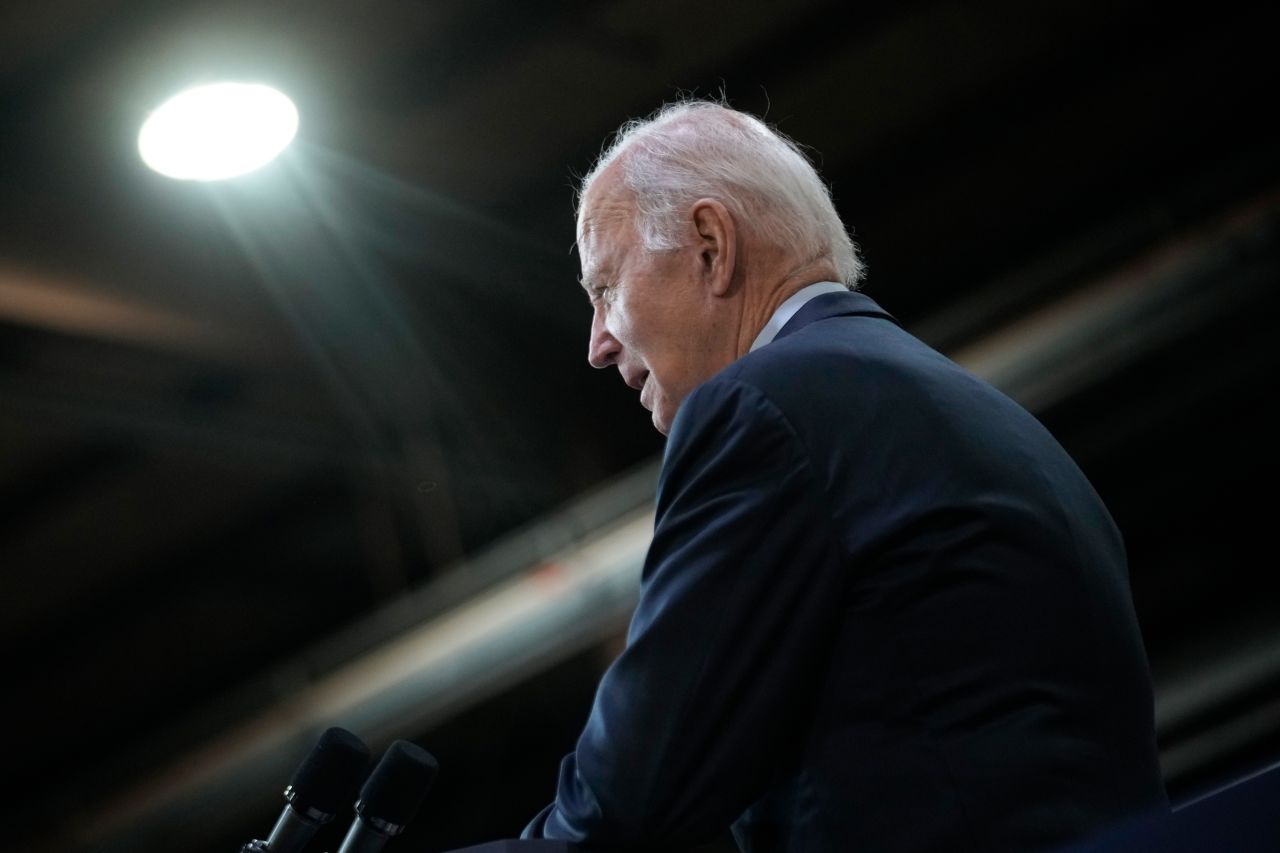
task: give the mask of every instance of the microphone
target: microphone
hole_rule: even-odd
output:
[[[378,853],[389,839],[401,833],[420,807],[438,771],[438,763],[430,753],[407,740],[397,740],[390,745],[362,788],[355,806],[356,816],[337,853]]]
[[[348,802],[367,772],[370,756],[369,749],[355,734],[338,727],[331,727],[325,731],[312,751],[297,769],[284,792],[286,804],[269,837],[265,842],[256,839],[241,847],[241,853],[299,853],[321,827],[328,823]]]

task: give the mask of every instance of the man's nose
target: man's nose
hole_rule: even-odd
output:
[[[621,348],[621,344],[608,332],[601,311],[598,307],[593,315],[589,345],[588,361],[594,368],[604,368],[617,363]]]

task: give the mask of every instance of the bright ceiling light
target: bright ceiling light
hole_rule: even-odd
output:
[[[297,109],[289,98],[273,88],[259,84],[220,82],[188,89],[167,100],[147,117],[139,133],[138,146],[143,161],[155,171],[175,179],[205,181],[223,180],[253,171],[274,159],[293,139],[298,127]]]

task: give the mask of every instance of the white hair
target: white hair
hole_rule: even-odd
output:
[[[622,181],[635,197],[635,228],[648,252],[678,248],[678,231],[689,208],[700,198],[718,199],[754,235],[797,254],[798,267],[825,259],[831,261],[841,282],[854,289],[866,274],[856,246],[835,208],[829,190],[796,142],[755,117],[709,100],[685,100],[665,105],[650,117],[626,122],[582,182],[578,197],[578,235],[580,246],[584,235],[583,199],[595,178],[621,157]]]

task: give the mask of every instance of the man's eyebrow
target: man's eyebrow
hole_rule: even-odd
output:
[[[594,305],[598,300],[602,299],[606,288],[605,283],[600,279],[589,276],[579,276],[579,283],[589,301]]]
[[[600,285],[600,269],[598,264],[594,264],[584,268],[578,279],[578,283],[589,293],[599,289]]]

